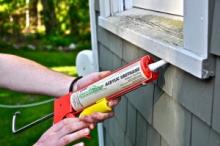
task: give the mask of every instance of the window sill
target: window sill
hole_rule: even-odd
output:
[[[184,48],[183,44],[183,23],[180,18],[176,17],[175,20],[161,15],[160,16],[155,13],[150,11],[133,8],[128,10],[127,10],[110,17],[105,17],[99,16],[99,25],[109,31],[126,40],[147,51],[158,57],[163,59],[176,66],[192,74],[197,77],[202,78],[207,78],[213,74],[210,71],[204,68],[204,63],[207,58],[202,57]]]

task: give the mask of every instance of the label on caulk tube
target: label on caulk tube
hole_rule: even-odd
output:
[[[138,83],[147,79],[145,75],[143,73],[140,65],[140,61],[137,62],[126,67],[102,79],[92,84],[87,87],[76,92],[71,95],[71,104],[74,109],[74,110],[79,111],[88,106],[103,98],[103,97],[107,97],[137,83]]]

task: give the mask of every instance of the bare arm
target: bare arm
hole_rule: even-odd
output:
[[[7,88],[13,90],[30,93],[37,93],[49,95],[54,96],[60,96],[64,95],[69,92],[69,87],[74,78],[63,74],[52,71],[45,67],[33,61],[12,55],[2,54],[0,52],[0,87]],[[94,124],[101,121],[109,118],[113,116],[112,112],[108,113],[95,113],[89,116],[82,117],[81,119],[75,118],[68,118],[54,125],[42,135],[40,139],[36,142],[35,146],[48,145],[63,146],[71,142],[81,138],[88,134],[91,131],[89,130],[94,128]],[[93,73],[79,80],[76,85],[79,88],[85,87],[92,82],[97,80],[107,75],[110,72],[103,72],[99,73]],[[109,101],[109,106],[113,107],[118,104],[120,98],[118,99],[113,99]]]
[[[12,90],[24,92],[29,93],[36,93],[49,95],[54,96],[61,96],[69,92],[68,91],[68,90],[71,83],[74,78],[51,70],[33,61],[23,58],[12,55],[4,54],[0,54],[0,87],[7,88]]]

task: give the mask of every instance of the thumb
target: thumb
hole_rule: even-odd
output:
[[[90,84],[99,80],[100,79],[105,77],[110,74],[110,71],[105,71],[101,72],[95,72],[88,75],[79,80],[77,83],[78,88],[82,88],[85,87]]]
[[[99,77],[102,78],[106,77],[107,76],[112,72],[110,71],[103,71],[99,73]]]

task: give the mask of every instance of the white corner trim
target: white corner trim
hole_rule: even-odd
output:
[[[92,50],[94,57],[95,61],[95,65],[96,71],[99,71],[98,53],[97,34],[96,23],[95,6],[95,0],[89,0],[89,6],[90,16],[90,20],[91,36],[92,46]],[[103,129],[103,125],[104,124],[100,123],[98,125],[98,136],[99,146],[104,146],[104,138]]]
[[[91,34],[91,38],[92,50],[94,57],[95,67],[96,71],[99,71],[98,53],[97,38],[96,20],[95,9],[95,0],[89,0],[89,4],[90,16],[90,24]]]

